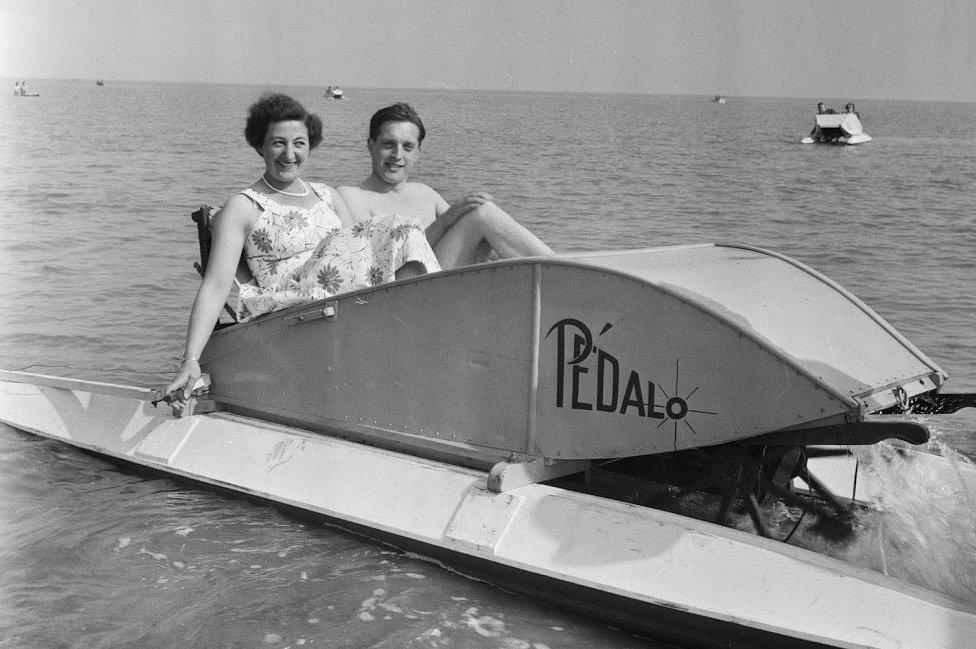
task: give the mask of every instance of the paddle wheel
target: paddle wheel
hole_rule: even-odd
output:
[[[823,527],[835,535],[849,531],[854,501],[834,493],[808,466],[808,459],[847,457],[851,452],[844,448],[788,446],[756,446],[734,444],[720,447],[614,460],[595,464],[592,474],[581,480],[591,480],[595,489],[610,497],[621,497],[621,491],[614,492],[613,486],[629,488],[632,502],[666,510],[729,526],[736,527],[736,513],[747,515],[756,534],[785,541],[783,528],[792,525],[787,538],[807,512],[815,513]],[[770,521],[770,508],[777,502],[798,511],[787,520]],[[800,490],[795,487],[797,477],[808,489]]]
[[[857,512],[869,505],[857,494],[857,463],[851,447],[837,444],[868,445],[892,439],[915,445],[926,443],[930,436],[925,425],[906,419],[902,415],[945,415],[967,407],[976,408],[976,393],[925,393],[883,410],[860,424],[769,434],[753,440],[719,446],[594,462],[589,471],[559,480],[560,486],[674,512],[737,528],[746,515],[757,535],[787,542],[808,513],[816,515],[812,524],[820,535],[838,540],[852,536]],[[831,486],[816,473],[833,465],[852,465],[848,482]],[[782,443],[768,443],[778,438]]]

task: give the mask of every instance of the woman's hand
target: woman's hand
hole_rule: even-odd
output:
[[[178,395],[174,395],[174,398],[181,401],[186,401],[190,396],[190,394],[201,375],[201,369],[198,361],[194,358],[188,358],[183,359],[177,375],[174,379],[164,390],[164,395],[170,395],[178,390],[182,390]]]

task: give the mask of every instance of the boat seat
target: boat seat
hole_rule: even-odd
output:
[[[191,214],[191,218],[197,225],[197,230],[200,253],[200,262],[194,262],[195,269],[203,276],[205,272],[210,253],[212,241],[212,227],[213,219],[220,208],[212,205],[203,205]],[[226,311],[218,322],[218,326],[226,326],[239,322],[243,319],[243,312],[239,297],[239,290],[242,285],[256,282],[242,253],[234,278],[234,286],[224,306]]]

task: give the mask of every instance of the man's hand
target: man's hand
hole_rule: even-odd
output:
[[[451,205],[449,209],[436,216],[437,220],[445,230],[453,225],[461,217],[481,207],[493,202],[493,197],[486,192],[476,192],[465,196]]]

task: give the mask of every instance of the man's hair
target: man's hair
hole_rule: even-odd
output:
[[[369,127],[369,140],[375,140],[384,124],[388,122],[409,122],[415,124],[419,130],[419,143],[423,142],[425,135],[425,128],[419,115],[410,104],[399,102],[383,108],[378,111],[371,117]]]
[[[263,95],[249,107],[245,130],[245,137],[249,145],[261,153],[268,128],[270,124],[285,121],[299,121],[305,123],[309,136],[309,148],[314,149],[322,142],[322,121],[316,114],[307,112],[300,102],[284,94],[267,93]]]

